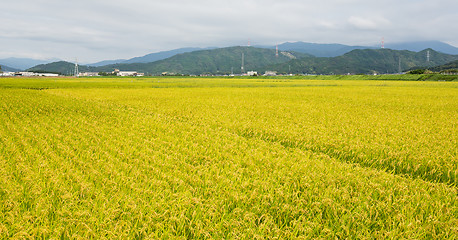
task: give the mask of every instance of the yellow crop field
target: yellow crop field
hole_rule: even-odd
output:
[[[356,239],[458,239],[458,233],[458,120],[458,82],[431,82],[250,78],[0,78],[0,239],[28,239],[33,238],[56,239],[208,239]]]

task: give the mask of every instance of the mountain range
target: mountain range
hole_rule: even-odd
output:
[[[293,60],[283,64],[268,66],[264,70],[274,70],[278,72],[285,73],[316,74],[349,74],[397,73],[414,68],[424,68],[446,64],[453,61],[458,60],[458,55],[453,55],[437,52],[432,49],[428,49],[418,52],[403,50],[381,49],[356,49],[343,55],[330,58],[320,57],[322,58],[304,58]]]
[[[356,49],[368,49],[374,47],[362,46],[351,46],[340,44],[320,44],[316,43],[296,42],[287,42],[282,44],[278,45],[278,49],[282,51],[293,51],[297,52],[310,54],[317,57],[334,57],[339,56]],[[269,47],[272,48],[277,48],[275,47]]]
[[[143,72],[149,75],[159,75],[165,72],[179,74],[193,75],[202,74],[238,74],[242,72],[241,65],[244,71],[253,70],[263,73],[265,71],[275,71],[279,73],[304,74],[349,74],[396,73],[416,67],[432,67],[458,60],[458,55],[445,54],[429,48],[419,52],[404,50],[380,49],[355,49],[340,56],[334,57],[318,57],[308,54],[290,51],[279,51],[276,57],[276,49],[245,47],[241,46],[189,52],[175,55],[166,59],[148,63],[126,63],[107,65],[98,67],[80,66],[80,71],[103,72],[110,72],[116,69],[124,71],[134,71]],[[57,62],[37,66],[28,70],[42,72],[58,72],[64,74],[73,73],[74,64],[65,62]]]
[[[58,59],[41,60],[26,58],[6,58],[4,59],[0,59],[0,65],[7,67],[10,69],[15,70],[23,70],[37,65],[40,64],[50,63],[51,62],[58,61]],[[4,72],[6,68],[4,70],[3,66]]]
[[[180,49],[176,49],[168,51],[163,51],[155,53],[148,54],[140,57],[136,57],[129,59],[127,59],[107,60],[95,63],[89,64],[86,65],[88,66],[92,66],[96,67],[114,64],[118,64],[139,63],[144,63],[153,62],[165,59],[173,56],[178,54],[196,51],[201,50],[214,49],[216,48],[178,48]]]
[[[279,51],[289,51],[310,54],[319,57],[334,57],[342,55],[356,49],[379,49],[381,46],[354,46],[339,44],[326,44],[299,42],[287,42],[282,44],[278,45]],[[215,47],[210,48],[184,48],[148,54],[140,57],[136,57],[129,59],[123,59],[107,60],[95,63],[87,64],[85,65],[89,66],[97,67],[115,64],[140,63],[148,63],[163,60],[178,54],[202,50],[208,50],[215,49]],[[419,41],[417,42],[391,43],[386,43],[386,48],[397,50],[406,50],[418,52],[424,49],[430,48],[436,51],[448,54],[454,55],[458,54],[458,48],[439,41]],[[6,58],[4,59],[0,59],[0,65],[4,66],[8,66],[8,69],[21,70],[28,69],[37,65],[60,61],[59,59],[43,60],[24,58]],[[259,48],[275,49],[275,46],[255,46]]]
[[[323,44],[300,42],[288,42],[278,45],[279,50],[286,51],[294,51],[304,53],[311,54],[317,57],[333,57],[340,56],[353,50],[360,49],[380,49],[382,46],[352,46],[340,44]],[[442,42],[438,41],[420,41],[416,42],[392,43],[385,44],[385,48],[389,49],[398,50],[405,50],[417,52],[429,48],[434,50],[440,52],[453,55],[458,55],[458,48]],[[268,47],[271,48],[276,48],[274,47]]]
[[[215,74],[220,74],[241,73],[242,57],[243,54],[244,70],[254,70],[265,66],[278,64],[287,62],[293,59],[302,58],[315,57],[308,54],[293,52],[280,52],[277,58],[275,49],[270,49],[250,47],[239,47],[220,48],[209,50],[203,50],[183,53],[158,61],[147,63],[121,63],[102,66],[98,67],[86,66],[79,66],[79,71],[106,72],[110,72],[116,69],[127,71],[137,71],[155,75],[159,75],[165,72],[180,74],[200,74],[204,73]],[[56,62],[54,63],[38,65],[27,70],[41,72],[45,71],[52,72],[58,72],[64,74],[71,73],[75,65],[67,62]]]
[[[1,70],[1,71],[6,72],[16,72],[21,70],[19,69],[13,68],[2,64],[0,64]]]
[[[385,48],[387,48],[395,50],[407,50],[417,52],[429,48],[439,52],[454,55],[458,55],[458,48],[443,42],[437,41],[420,41],[416,42],[394,43],[389,43],[385,44]]]

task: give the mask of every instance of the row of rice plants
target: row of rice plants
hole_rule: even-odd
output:
[[[456,185],[458,171],[457,162],[457,139],[458,97],[455,83],[369,82],[364,83],[347,81],[337,81],[334,86],[328,80],[327,85],[289,88],[217,88],[159,90],[155,91],[150,89],[136,90],[125,96],[118,96],[111,100],[131,106],[139,106],[161,112],[183,120],[203,124],[210,124],[217,128],[224,128],[245,137],[260,139],[306,150],[327,154],[343,161],[357,163],[362,165],[432,181]],[[88,98],[103,100],[95,93],[86,93]],[[156,92],[165,93],[157,96]]]

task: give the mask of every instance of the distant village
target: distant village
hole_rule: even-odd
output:
[[[11,77],[15,76],[32,77],[56,77],[60,76],[59,74],[55,73],[46,73],[26,72],[2,72],[4,73],[0,73],[0,76]],[[123,76],[136,76],[141,77],[146,75],[144,73],[140,73],[136,71],[120,71],[119,69],[115,69],[110,75]],[[100,76],[99,72],[80,72],[75,74],[77,75],[75,76],[82,77]]]
[[[116,69],[110,73],[92,72],[80,72],[71,76],[84,77],[90,77],[105,76],[109,75],[113,76],[130,77],[141,77],[145,76],[145,73],[134,71],[121,71],[118,69]],[[1,72],[0,76],[7,77],[16,77],[14,76],[21,77],[58,77],[63,75],[55,73],[47,73],[25,72]],[[259,75],[257,71],[248,71],[248,72],[240,74],[217,75],[209,74],[191,75],[194,76],[257,76]],[[261,76],[277,76],[277,71],[267,71]],[[164,72],[160,75],[165,76],[170,76],[183,75],[171,72]]]
[[[54,73],[44,73],[26,72],[2,72],[1,74],[0,72],[0,76],[7,77],[21,76],[26,77],[57,77],[61,75]]]

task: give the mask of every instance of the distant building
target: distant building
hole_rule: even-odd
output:
[[[57,77],[60,75],[56,73],[43,73],[25,72],[8,72],[6,73],[0,74],[0,76],[16,76],[31,77],[35,77],[39,76],[44,77]]]
[[[31,72],[15,72],[15,76],[25,76],[27,77],[36,76],[35,73]]]
[[[99,76],[99,73],[97,72],[81,72],[83,73],[79,73],[79,76],[89,77],[92,76]]]
[[[118,73],[117,71],[117,76],[144,76],[144,73],[139,73],[135,71],[119,71]]]
[[[162,72],[162,74],[160,75],[167,76],[172,76],[176,75],[176,73],[170,72]]]
[[[60,74],[52,73],[37,73],[36,76],[51,77],[58,77],[59,75]]]
[[[2,72],[4,73],[0,73],[0,76],[8,77],[13,76],[15,76],[15,73],[13,72]]]
[[[249,76],[256,76],[259,74],[255,71],[248,71],[247,74]]]
[[[276,76],[277,74],[277,72],[275,71],[266,71],[264,75],[265,76]]]

